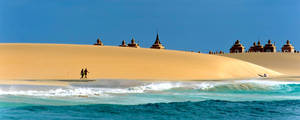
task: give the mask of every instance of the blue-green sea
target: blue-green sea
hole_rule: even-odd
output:
[[[93,82],[79,83],[74,83],[67,87],[55,86],[14,85],[0,85],[0,120],[94,120],[161,120],[188,120],[211,119],[246,120],[261,119],[295,120],[300,118],[300,82],[262,80],[258,80],[216,81],[201,81],[179,82],[162,81],[158,82],[149,82],[122,80],[98,80]]]

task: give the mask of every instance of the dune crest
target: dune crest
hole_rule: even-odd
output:
[[[277,76],[282,74],[272,70],[250,63],[235,59],[220,56],[197,53],[171,50],[162,50],[143,48],[134,48],[122,47],[104,46],[82,45],[56,44],[0,44],[0,52],[1,56],[0,61],[0,80],[21,79],[80,79],[80,69],[87,67],[90,72],[89,78],[98,79],[130,79],[153,80],[207,80],[230,79],[246,78],[257,77],[257,74],[262,74],[266,73],[272,76]]]

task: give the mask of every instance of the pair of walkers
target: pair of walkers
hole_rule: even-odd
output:
[[[90,72],[87,70],[87,68],[83,69],[81,69],[81,78],[79,79],[86,78],[87,78],[87,74]]]

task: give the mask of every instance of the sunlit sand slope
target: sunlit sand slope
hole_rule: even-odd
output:
[[[250,62],[264,67],[269,68],[276,71],[287,74],[288,75],[300,75],[300,54],[298,53],[245,53],[241,54],[224,54],[224,56],[225,56],[242,60]]]
[[[23,79],[79,79],[81,68],[87,67],[90,72],[89,78],[96,79],[131,79],[154,80],[200,80],[223,79],[230,79],[256,77],[260,74],[266,73],[272,76],[280,75],[280,73],[271,70],[254,64],[226,57],[204,54],[188,52],[168,50],[162,50],[143,48],[129,48],[106,46],[80,45],[52,44],[0,44],[0,80]]]

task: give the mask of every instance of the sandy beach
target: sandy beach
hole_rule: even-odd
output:
[[[239,60],[226,57],[190,52],[170,50],[161,50],[145,48],[134,48],[111,46],[76,45],[64,44],[0,44],[0,52],[1,56],[0,63],[0,83],[12,83],[11,80],[68,80],[72,79],[79,80],[80,76],[80,70],[83,68],[88,68],[89,72],[88,79],[112,79],[147,80],[209,80],[236,79],[249,78],[256,78],[258,74],[267,74],[274,77],[282,74],[273,70],[257,65]]]
[[[278,52],[276,53],[248,53],[230,54],[221,54],[219,55],[224,56],[241,60],[253,63],[279,72],[287,75],[296,76],[300,76],[300,54],[298,53],[284,53]]]

